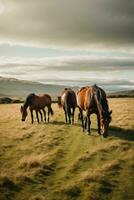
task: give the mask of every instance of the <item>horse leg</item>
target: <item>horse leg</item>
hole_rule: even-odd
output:
[[[71,124],[71,115],[69,113],[68,117],[69,119],[69,124]]]
[[[49,122],[49,112],[50,114],[49,106],[48,108],[48,124]]]
[[[87,117],[85,115],[84,120],[84,128],[86,131],[87,127]]]
[[[75,108],[73,108],[72,111],[72,124],[74,124],[74,116]]]
[[[69,120],[69,124],[71,124],[71,110],[72,109],[68,110],[67,115]]]
[[[46,112],[44,108],[43,107],[44,119],[45,123],[46,121]]]
[[[38,110],[36,110],[36,115],[37,121],[39,124],[39,121]]]
[[[90,124],[91,126],[90,114],[88,114],[87,117],[88,122],[87,125],[87,129],[89,135],[90,133]]]
[[[33,110],[30,109],[31,117],[31,122],[33,125],[34,120],[33,119]]]
[[[43,116],[41,110],[39,110],[40,115],[41,117],[41,121],[43,121]]]
[[[66,108],[62,108],[64,109],[65,119],[67,125],[68,122],[67,117],[67,113],[65,109]]]
[[[98,134],[101,135],[100,122],[100,118],[98,114],[97,113],[97,117],[98,129]]]
[[[84,121],[83,117],[83,113],[81,109],[79,109],[79,113],[80,111],[79,115],[82,123],[83,133],[85,130]]]

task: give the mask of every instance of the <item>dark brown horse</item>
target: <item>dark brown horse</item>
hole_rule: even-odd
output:
[[[38,123],[39,123],[39,119],[38,112],[39,112],[41,116],[41,120],[43,119],[41,110],[43,111],[44,115],[44,119],[46,122],[46,114],[45,107],[49,108],[48,109],[48,123],[49,121],[49,114],[50,112],[53,116],[53,111],[51,107],[52,100],[51,99],[50,95],[46,94],[40,95],[39,96],[34,94],[29,94],[26,99],[23,105],[24,106],[21,106],[22,121],[26,121],[25,120],[27,116],[27,108],[29,107],[31,115],[31,123],[33,123],[34,122],[33,117],[33,111],[35,110]]]
[[[65,119],[67,124],[69,122],[70,125],[72,121],[72,124],[74,124],[74,117],[75,109],[77,105],[77,102],[75,93],[72,89],[68,88],[65,88],[61,95],[58,99],[58,102],[59,106],[62,106],[64,110],[65,114]]]
[[[90,87],[89,86],[81,88],[77,93],[77,102],[79,109],[80,113],[79,115],[80,119],[81,117],[83,132],[86,128],[89,134],[90,132],[90,126],[91,122],[90,119],[90,115],[94,113],[97,115],[98,127],[98,133],[100,134],[102,133],[105,138],[108,134],[109,123],[111,122],[111,115],[112,111],[109,111],[108,100],[107,102],[106,94],[103,89],[95,85]],[[86,113],[85,119],[83,116],[83,111],[87,112]]]

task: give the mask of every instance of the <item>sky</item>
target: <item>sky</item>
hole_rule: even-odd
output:
[[[37,0],[25,0],[21,1],[17,0],[0,0],[0,76],[7,77],[11,77],[26,80],[35,81],[47,84],[57,84],[71,86],[79,86],[90,85],[96,83],[102,86],[108,90],[115,90],[134,89],[134,0],[125,1],[127,0]]]

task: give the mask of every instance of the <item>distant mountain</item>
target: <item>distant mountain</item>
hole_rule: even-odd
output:
[[[13,78],[9,78],[1,77],[0,75],[0,97],[5,97],[18,98],[20,99],[25,97],[30,93],[37,93],[35,94],[47,93],[53,96],[53,97],[56,96],[60,95],[62,90],[66,87],[68,86],[64,85],[59,85],[43,84],[36,82],[20,80]],[[108,93],[107,91],[108,96],[111,97],[134,97],[134,90],[128,90],[124,91]],[[71,87],[72,89],[76,90],[79,88],[77,87]]]
[[[60,94],[64,87],[67,87],[63,85],[51,85],[43,84],[35,82],[20,80],[13,78],[8,78],[0,77],[0,96],[3,97],[3,96],[14,97],[22,98],[29,94],[30,93],[38,93],[36,94],[47,93],[53,95],[51,96],[56,96],[60,95]]]
[[[125,97],[134,97],[134,90],[128,90],[124,91],[121,91],[109,93],[108,94],[107,96],[110,97],[114,98],[119,97],[117,98],[122,97],[120,98]]]

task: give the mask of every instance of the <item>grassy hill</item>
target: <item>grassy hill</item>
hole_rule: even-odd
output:
[[[43,84],[35,82],[20,80],[13,78],[8,78],[0,77],[0,97],[8,97],[18,99],[22,99],[30,93],[35,93],[39,94],[42,93],[46,93],[50,94],[55,97],[59,95],[63,89],[64,88],[68,86],[62,85],[51,85]],[[134,97],[134,90],[128,90],[130,91],[126,91],[107,93],[109,98],[110,97],[115,97],[113,98],[122,97]],[[72,89],[76,90],[79,88],[77,87],[71,87]]]
[[[113,92],[108,94],[108,97],[113,98],[118,98],[116,97],[120,98],[129,97],[134,97],[134,90],[125,90],[127,91],[123,91]]]
[[[43,93],[48,93],[54,96],[55,96],[59,95],[65,86],[55,85],[50,85],[42,84],[34,82],[29,81],[25,81],[12,78],[8,78],[0,77],[0,96],[16,97],[21,98],[26,96],[30,93],[38,93],[36,94]]]
[[[38,125],[36,121],[32,126],[30,123],[30,115],[28,115],[26,122],[22,123],[19,108],[20,110],[20,104],[0,105],[0,190],[0,200],[8,200],[71,200],[134,200],[134,192],[133,188],[134,182],[134,125],[133,121],[134,117],[134,98],[127,99],[110,99],[110,106],[113,111],[113,118],[108,138],[104,138],[97,135],[96,118],[92,115],[92,133],[89,137],[86,133],[82,132],[80,124],[77,123],[77,116],[75,116],[75,125],[66,125],[64,122],[64,115],[63,111],[59,109],[57,105],[53,103],[53,107],[55,114],[50,120],[49,124],[40,123]]]

